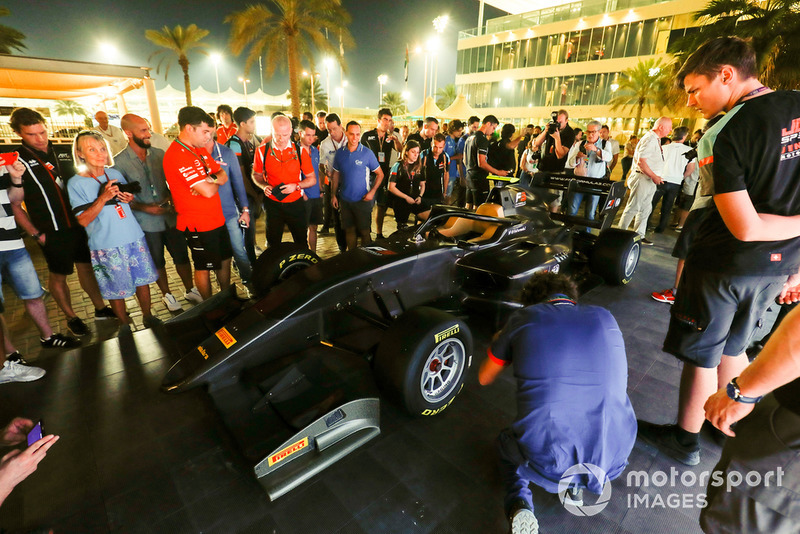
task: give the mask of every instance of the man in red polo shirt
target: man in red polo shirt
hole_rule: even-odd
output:
[[[237,124],[232,119],[233,113],[232,109],[229,105],[223,104],[217,107],[217,115],[221,124],[216,130],[217,140],[220,144],[226,144],[227,140],[237,133]]]
[[[179,110],[178,119],[180,133],[178,139],[171,144],[164,157],[163,166],[177,214],[177,229],[185,232],[192,254],[195,270],[194,276],[195,284],[204,300],[212,296],[209,270],[214,269],[222,291],[230,286],[230,271],[232,250],[217,188],[228,180],[226,173],[204,148],[211,140],[214,132],[214,121],[202,108],[187,106]]]
[[[291,119],[283,115],[276,115],[272,121],[272,141],[258,147],[255,156],[253,170],[253,179],[264,190],[265,198],[264,206],[267,218],[266,233],[268,248],[281,244],[284,226],[288,225],[294,242],[308,247],[306,212],[302,190],[316,184],[316,177],[308,151],[302,151],[291,141],[292,127]]]

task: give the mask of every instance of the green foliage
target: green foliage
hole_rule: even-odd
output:
[[[454,84],[449,84],[444,87],[440,88],[436,91],[436,104],[439,108],[443,110],[448,107],[454,102],[457,97],[457,93]]]
[[[310,78],[304,77],[301,82],[300,87],[300,99],[301,109],[304,111],[311,111],[311,89]],[[326,110],[328,109],[328,95],[323,89],[319,80],[316,80],[314,87],[314,107],[315,111]]]
[[[53,109],[58,115],[69,115],[74,123],[74,121],[76,116],[81,117],[89,117],[89,113],[87,111],[82,105],[75,101],[69,100],[58,100]]]
[[[613,111],[629,108],[635,111],[634,135],[638,135],[643,108],[647,106],[659,112],[669,107],[673,97],[672,92],[673,69],[670,64],[663,63],[661,58],[640,61],[636,66],[624,70],[619,80],[619,86],[607,103]]]
[[[26,47],[23,41],[26,37],[24,34],[19,31],[8,26],[0,25],[0,54],[12,54],[14,50],[19,52],[23,51]],[[8,8],[0,7],[0,17],[10,16],[10,11]]]
[[[207,43],[200,42],[209,34],[208,30],[198,28],[194,23],[185,28],[178,24],[172,29],[166,26],[159,30],[146,30],[145,35],[147,39],[163,49],[155,52],[150,56],[149,60],[155,57],[161,58],[157,66],[157,72],[161,70],[162,65],[166,67],[165,76],[167,76],[173,60],[177,55],[177,60],[184,74],[184,86],[187,105],[192,105],[188,54],[195,50],[203,54],[208,55],[204,48],[208,47]]]
[[[382,106],[389,108],[392,112],[393,116],[401,116],[408,113],[407,105],[400,92],[386,92],[383,96]]]
[[[301,63],[307,63],[315,71],[315,57],[321,54],[336,58],[343,69],[347,68],[343,55],[344,48],[353,48],[354,40],[347,27],[351,21],[351,17],[338,0],[272,0],[273,9],[264,4],[251,5],[226,17],[225,22],[231,25],[229,46],[233,54],[238,56],[249,46],[245,67],[246,71],[261,57],[265,59],[267,75],[271,76],[279,66],[283,69],[288,67],[293,115],[299,116],[301,103],[300,92]]]

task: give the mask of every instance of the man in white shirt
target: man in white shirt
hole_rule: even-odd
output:
[[[601,122],[593,120],[588,123],[586,131],[586,140],[574,144],[568,153],[566,167],[572,168],[585,166],[586,171],[585,177],[603,179],[606,175],[607,164],[612,158],[609,144],[601,142],[600,137]],[[595,214],[599,200],[599,195],[586,195],[585,217],[590,220],[595,220]],[[584,198],[584,193],[576,193],[572,195],[568,209],[568,215],[577,215],[580,205]]]
[[[658,185],[663,182],[664,157],[661,146],[661,138],[666,136],[672,131],[672,119],[668,117],[661,117],[656,122],[653,128],[644,135],[637,145],[634,154],[632,167],[633,171],[629,177],[626,184],[630,191],[630,195],[620,221],[619,228],[626,229],[635,221],[635,230],[643,237],[641,244],[652,246],[653,242],[645,238],[648,219],[652,210],[652,199]]]
[[[333,225],[337,242],[340,252],[346,251],[346,236],[342,228],[338,210],[333,209],[331,205],[331,180],[333,173],[333,161],[336,151],[348,143],[339,116],[335,113],[330,113],[325,117],[328,135],[319,145],[320,155],[320,166],[325,179],[321,185],[323,196],[323,224],[320,234],[327,234],[331,225]]]
[[[684,143],[690,130],[686,127],[679,127],[674,130],[671,143],[663,148],[664,160],[663,183],[658,185],[652,201],[652,211],[654,211],[659,201],[663,199],[659,223],[655,230],[656,233],[661,233],[666,229],[674,203],[681,189],[681,185],[685,177],[690,176],[695,168],[696,164],[694,159],[690,162],[684,155],[692,149]]]
[[[125,149],[128,144],[128,139],[123,130],[113,125],[109,124],[109,119],[107,113],[103,111],[98,111],[95,115],[95,119],[99,125],[94,129],[100,133],[109,144],[111,153],[115,155]]]

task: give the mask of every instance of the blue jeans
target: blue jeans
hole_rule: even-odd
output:
[[[532,478],[528,475],[530,468],[526,459],[522,453],[511,429],[506,427],[499,435],[496,442],[501,479],[505,487],[504,508],[506,517],[510,514],[513,502],[517,499],[523,499],[529,506],[533,511],[532,493],[529,487]]]
[[[18,297],[22,300],[30,300],[38,298],[44,294],[34,266],[26,249],[23,247],[18,249],[6,251],[0,251],[0,284],[2,281],[2,272],[7,272],[11,283]],[[3,295],[0,291],[0,301]]]
[[[251,279],[252,270],[248,255],[245,246],[243,230],[239,225],[237,216],[226,221],[226,226],[230,239],[234,259],[243,283],[249,283]],[[250,224],[254,224],[253,220]]]
[[[599,201],[600,195],[595,195],[580,193],[574,193],[568,208],[568,215],[573,216],[577,215],[582,201],[584,200],[584,196],[587,196],[584,211],[585,218],[594,221],[596,211]]]

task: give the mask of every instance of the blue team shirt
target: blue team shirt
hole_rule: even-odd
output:
[[[86,229],[88,235],[89,247],[92,251],[104,250],[118,247],[132,243],[144,237],[144,233],[136,219],[128,203],[121,202],[117,204],[123,209],[124,218],[120,218],[117,208],[112,205],[105,205],[95,219],[89,223]],[[70,204],[74,207],[82,206],[93,203],[99,195],[101,185],[94,178],[75,175],[67,183],[67,187]],[[97,176],[101,183],[115,178],[119,183],[127,183],[125,177],[119,172],[111,168],[105,168],[105,176]],[[85,210],[80,210],[74,215],[78,215]]]
[[[451,135],[447,135],[444,150],[450,160],[449,175],[449,180],[452,181],[459,176],[458,169],[458,161],[453,161],[452,157],[458,153],[458,147],[463,136],[457,141],[453,139]],[[462,154],[463,152],[463,145],[461,145]]]
[[[228,181],[218,187],[218,191],[225,220],[240,217],[239,208],[249,207],[240,165],[235,152],[230,148],[217,142],[215,143],[211,153],[212,158],[219,162],[222,168],[228,176]]]
[[[340,172],[340,198],[349,202],[359,201],[370,191],[370,172],[375,172],[380,166],[373,152],[360,143],[358,148],[352,153],[346,145],[337,150],[333,162],[333,170]]]
[[[315,146],[311,145],[309,149],[310,155],[316,178],[316,184],[303,190],[309,199],[320,198],[320,178],[319,174],[320,160],[320,154],[319,149]]]
[[[511,427],[522,451],[536,475],[534,482],[549,492],[556,493],[563,473],[574,464],[590,463],[601,467],[612,481],[623,472],[636,438],[637,426],[635,415],[627,394],[627,362],[622,334],[613,316],[602,307],[577,305],[565,298],[527,307],[514,312],[489,348],[489,358],[502,365],[512,365],[517,384],[517,416]],[[590,491],[600,494],[603,488],[593,476],[584,481]]]

